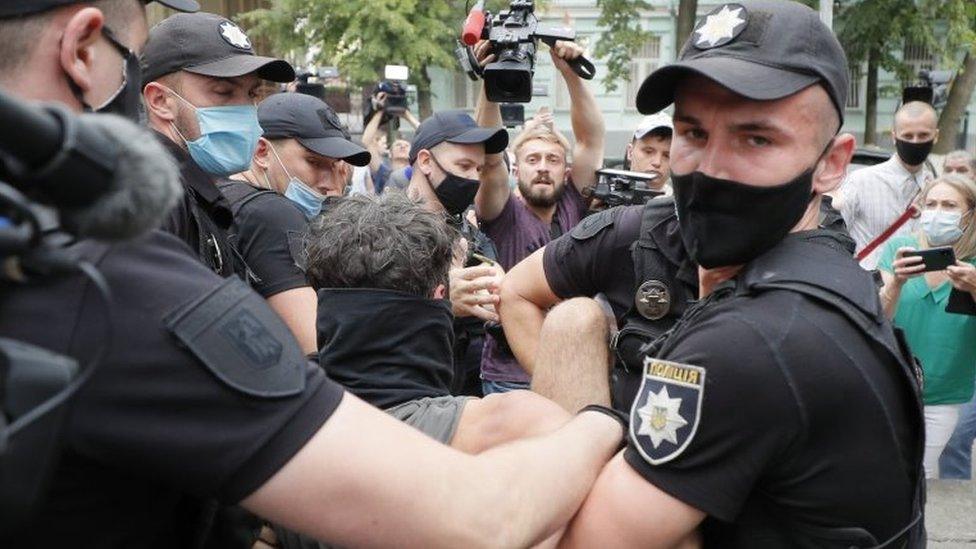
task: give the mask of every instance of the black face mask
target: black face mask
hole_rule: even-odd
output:
[[[119,88],[112,97],[99,107],[94,108],[86,102],[79,87],[69,77],[68,82],[74,94],[82,105],[85,111],[92,112],[114,114],[125,117],[133,121],[138,121],[140,116],[140,103],[142,74],[138,58],[135,54],[115,38],[114,34],[108,27],[103,27],[102,32],[108,41],[119,51],[123,58],[123,82]]]
[[[934,145],[934,140],[923,142],[914,143],[896,139],[896,150],[899,157],[906,165],[913,166],[919,166],[927,159]]]
[[[471,206],[478,191],[480,183],[479,179],[469,179],[458,176],[445,169],[431,153],[431,158],[436,166],[447,175],[434,190],[435,195],[448,213],[453,216],[461,215]]]
[[[744,264],[761,255],[778,244],[801,219],[812,196],[812,178],[815,167],[807,170],[787,183],[772,187],[761,187],[711,177],[697,171],[684,175],[672,174],[673,192],[683,242],[691,258],[702,267],[711,268]]]

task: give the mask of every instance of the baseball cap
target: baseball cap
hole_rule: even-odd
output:
[[[743,0],[739,2],[722,4],[700,19],[682,49],[676,62],[657,69],[641,85],[636,100],[638,110],[645,114],[659,111],[673,102],[675,88],[681,77],[691,74],[704,76],[742,96],[759,101],[784,98],[818,82],[823,84],[842,121],[849,87],[846,56],[834,33],[821,21],[816,11],[799,3],[785,0]]]
[[[83,2],[83,0],[0,0],[0,17],[38,13],[57,7],[64,5],[74,4]],[[154,0],[164,6],[183,12],[194,12],[200,9],[198,2],[194,0]],[[142,0],[146,4],[151,3],[153,0]]]
[[[654,114],[644,117],[634,133],[633,138],[640,139],[655,129],[665,128],[673,132],[673,122],[671,116],[663,112],[659,112]]]
[[[263,131],[263,137],[270,139],[283,138],[293,138],[306,148],[320,155],[343,160],[355,166],[367,166],[371,159],[371,155],[365,148],[351,141],[348,131],[344,128],[335,112],[327,103],[313,96],[297,93],[280,93],[268,97],[258,105],[258,118]]]
[[[255,55],[250,39],[237,24],[219,15],[201,12],[197,13],[180,13],[164,19],[151,30],[142,55],[143,82],[150,82],[162,76],[182,70],[196,74],[214,77],[235,77],[253,73],[263,79],[278,82],[291,82],[295,77],[295,72],[291,65],[283,60]]]
[[[507,131],[503,128],[481,128],[471,116],[462,111],[453,110],[436,113],[421,123],[416,131],[412,142],[409,163],[413,164],[417,157],[418,152],[423,149],[430,149],[444,142],[459,144],[472,144],[483,143],[487,154],[496,154],[505,150],[509,140]]]

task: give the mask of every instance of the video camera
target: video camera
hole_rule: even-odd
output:
[[[464,26],[462,37],[463,43],[469,47],[475,45],[479,39],[486,39],[490,42],[492,51],[496,56],[496,60],[485,67],[480,74],[484,79],[487,99],[493,102],[526,103],[532,100],[532,82],[535,64],[536,42],[540,40],[552,47],[557,40],[574,41],[576,36],[575,30],[564,27],[551,27],[539,24],[534,12],[534,2],[530,0],[512,0],[508,12],[501,12],[495,16],[484,10],[484,1],[480,0],[470,12]],[[580,57],[568,63],[581,78],[589,80],[595,76],[595,67],[588,59]],[[463,68],[472,76],[471,72],[478,73],[478,62],[472,63],[470,51],[460,45],[456,54]]]
[[[598,176],[598,181],[596,185],[588,195],[603,202],[608,207],[614,207],[620,205],[642,205],[653,198],[663,195],[663,191],[655,190],[649,187],[649,184],[660,176],[640,172],[612,169],[601,169],[596,172]]]
[[[384,80],[379,83],[377,87],[376,93],[384,92],[386,96],[383,106],[384,113],[390,115],[399,115],[406,111],[408,106],[407,91],[401,83],[389,80]]]

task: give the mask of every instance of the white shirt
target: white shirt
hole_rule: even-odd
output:
[[[933,176],[926,166],[913,175],[904,167],[895,154],[889,159],[882,163],[855,171],[848,175],[839,192],[841,199],[838,208],[857,247],[858,252],[888,228],[908,207],[924,186]],[[883,245],[879,247],[860,262],[862,267],[869,270],[876,268]],[[914,232],[917,224],[917,219],[911,219],[894,234]]]
[[[359,167],[354,166],[353,169],[350,193],[351,195],[360,194],[368,194],[366,183],[366,178],[369,173],[369,166]]]

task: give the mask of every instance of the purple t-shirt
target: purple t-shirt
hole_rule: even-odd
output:
[[[497,249],[499,262],[506,272],[519,262],[547,244],[552,240],[551,226],[538,217],[513,192],[501,212],[494,220],[481,222],[481,228],[493,241]],[[520,366],[511,354],[500,350],[494,338],[486,334],[482,357],[482,378],[491,381],[501,381],[528,382],[531,378]],[[587,209],[587,203],[571,182],[567,182],[562,196],[556,206],[553,221],[558,224],[561,233],[567,233],[580,222]]]

